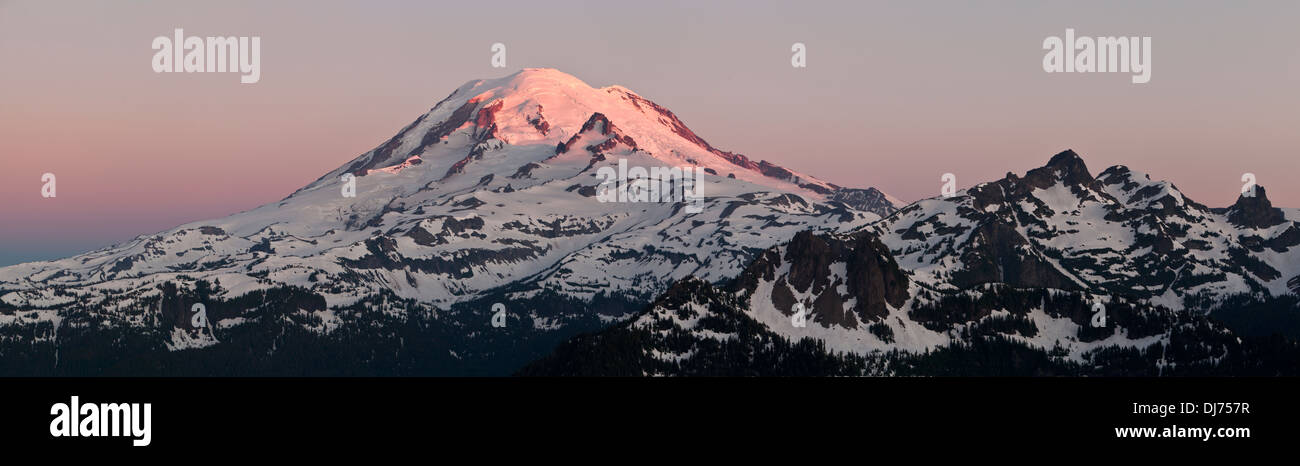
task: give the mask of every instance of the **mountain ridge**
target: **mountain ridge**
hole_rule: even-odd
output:
[[[1295,375],[1300,353],[1300,301],[1297,297],[1297,210],[1272,208],[1262,187],[1230,208],[1213,210],[1184,197],[1172,183],[1154,181],[1123,166],[1111,166],[1094,178],[1079,155],[1066,150],[1025,174],[979,184],[950,197],[918,201],[875,223],[850,233],[803,233],[760,254],[745,272],[721,289],[696,281],[676,287],[636,316],[607,329],[575,337],[520,370],[517,375],[933,375]],[[876,264],[875,272],[856,273],[875,285],[853,289],[855,269]],[[1240,222],[1233,211],[1269,218],[1283,221]],[[694,299],[677,296],[684,289],[699,290]],[[870,300],[873,310],[865,312],[861,303]]]

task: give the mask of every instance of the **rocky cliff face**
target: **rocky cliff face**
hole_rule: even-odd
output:
[[[1245,228],[1258,229],[1270,228],[1287,222],[1286,214],[1280,209],[1273,207],[1266,194],[1266,189],[1262,186],[1256,186],[1253,193],[1249,194],[1243,193],[1234,205],[1225,211],[1228,221],[1234,225]]]
[[[808,311],[811,321],[820,325],[853,328],[882,320],[888,313],[888,306],[899,308],[908,297],[908,278],[899,268],[886,247],[873,235],[862,233],[840,237],[827,237],[803,231],[782,247],[770,249],[758,257],[738,280],[740,291],[754,296],[761,284],[770,283],[770,288],[764,288],[764,298],[769,299],[777,310],[788,316],[796,313],[796,305]]]
[[[874,188],[861,189],[849,188],[840,188],[832,193],[830,200],[842,203],[847,206],[859,210],[872,212],[882,217],[886,217],[897,211],[897,209],[902,203],[892,199],[887,195]]]

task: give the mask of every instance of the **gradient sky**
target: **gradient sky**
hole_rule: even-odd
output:
[[[941,173],[955,173],[962,187],[1037,167],[1058,151],[1073,147],[1095,173],[1119,163],[1174,182],[1193,199],[1212,206],[1228,206],[1240,191],[1242,173],[1254,172],[1276,205],[1300,208],[1300,189],[1294,181],[1300,162],[1300,1],[1007,2],[994,1],[788,2],[657,1],[335,2],[313,1],[239,2],[81,2],[0,0],[0,265],[72,255],[196,220],[220,217],[277,200],[384,141],[467,80],[502,76],[524,67],[555,67],[598,87],[619,83],[671,109],[713,146],[767,160],[849,187],[874,186],[907,201],[938,195]],[[151,39],[179,27],[194,35],[262,37],[261,82],[243,86],[235,74],[154,74]],[[1044,37],[1063,34],[1068,26],[1087,36],[1152,36],[1153,70],[1150,84],[1134,85],[1125,74],[1047,74],[1041,69]],[[808,46],[808,68],[790,68],[790,46],[799,41]],[[490,45],[506,43],[509,69],[490,68]],[[58,198],[40,198],[41,173],[58,175]]]

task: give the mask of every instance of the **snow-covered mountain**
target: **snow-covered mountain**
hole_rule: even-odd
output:
[[[666,109],[618,85],[596,89],[558,70],[528,69],[503,78],[468,82],[386,142],[275,203],[220,219],[196,222],[72,258],[0,268],[0,359],[7,374],[304,374],[835,374],[1294,374],[1300,355],[1294,340],[1269,339],[1273,331],[1300,337],[1300,210],[1273,207],[1262,186],[1225,209],[1208,208],[1187,198],[1173,185],[1116,165],[1094,177],[1077,154],[1065,150],[1040,168],[906,206],[874,188],[847,188],[711,146]],[[678,197],[662,202],[609,202],[609,173],[633,172],[628,167],[645,168],[660,193],[699,189],[699,200]],[[695,184],[650,168],[695,167],[703,176]]]
[[[113,329],[147,349],[181,350],[213,347],[286,322],[318,339],[337,339],[363,325],[381,325],[399,347],[408,341],[389,329],[417,321],[437,328],[447,357],[468,362],[511,352],[498,338],[543,342],[497,362],[501,368],[534,357],[551,341],[618,321],[687,275],[721,283],[739,274],[756,254],[803,231],[846,232],[864,227],[897,209],[888,196],[876,190],[843,188],[768,162],[717,149],[686,127],[672,112],[621,86],[594,88],[571,76],[552,69],[527,69],[503,78],[467,82],[387,141],[283,199],[230,217],[196,222],[68,259],[21,264],[0,269],[0,342],[47,345],[30,358],[66,356],[70,327],[94,342],[95,329]],[[601,202],[601,168],[701,167],[705,177],[696,185],[703,196],[702,209],[690,209],[687,202]],[[502,303],[511,323],[495,334],[487,323]],[[205,305],[208,324],[192,319],[194,303]],[[273,353],[284,341],[272,339],[264,344]],[[681,181],[651,179],[675,188]]]
[[[1187,198],[1170,182],[1156,182],[1123,166],[1110,167],[1094,178],[1078,155],[1069,150],[1053,156],[1046,166],[973,187],[949,197],[921,200],[859,231],[846,234],[805,232],[763,253],[735,281],[720,289],[702,281],[686,280],[633,319],[605,331],[566,342],[554,354],[523,369],[522,374],[635,374],[639,375],[856,374],[1295,374],[1300,352],[1294,341],[1272,339],[1273,332],[1300,337],[1296,285],[1300,272],[1300,210],[1273,208],[1261,186],[1226,209],[1210,209]]]
[[[1187,299],[1202,298],[1215,302],[1232,295],[1245,294],[1266,297],[1291,293],[1286,282],[1300,274],[1300,210],[1273,208],[1263,186],[1257,186],[1252,196],[1243,195],[1228,209],[1210,209],[1186,197],[1171,182],[1155,180],[1121,165],[1108,168],[1094,178],[1078,154],[1068,150],[1053,157],[1046,166],[1029,171],[1023,178],[1010,174],[1004,179],[975,186],[947,199],[939,198],[918,201],[872,227],[919,283],[936,290],[964,289],[982,283],[1000,282],[1020,287],[1041,287],[1115,293],[1147,299],[1173,309],[1183,309]]]

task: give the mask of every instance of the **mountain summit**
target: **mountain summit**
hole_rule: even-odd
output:
[[[742,155],[718,150],[692,131],[671,111],[621,86],[594,88],[575,77],[553,69],[528,68],[503,78],[467,82],[385,143],[308,186],[307,190],[334,184],[343,172],[365,177],[375,173],[396,174],[419,160],[425,179],[459,187],[470,186],[486,175],[500,176],[529,163],[539,163],[556,154],[554,149],[575,137],[593,115],[598,114],[621,129],[623,133],[637,143],[636,148],[666,166],[700,166],[712,174],[817,198],[831,194],[840,187],[765,161],[754,162]],[[495,151],[490,160],[483,157],[488,150]]]

